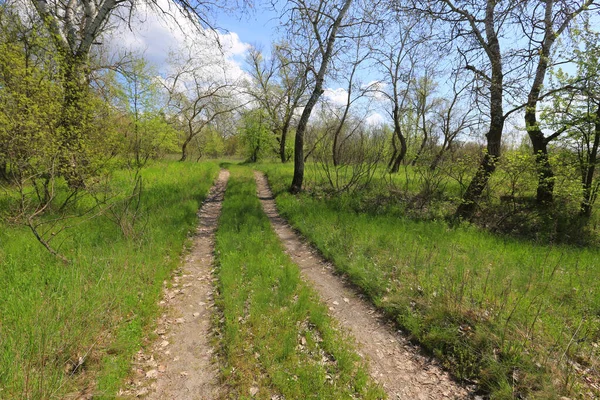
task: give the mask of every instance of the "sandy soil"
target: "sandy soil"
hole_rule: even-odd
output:
[[[334,274],[333,266],[322,258],[315,249],[306,244],[278,214],[274,200],[266,179],[263,173],[255,172],[258,189],[258,195],[274,229],[280,238],[292,260],[299,266],[305,279],[310,283],[329,307],[331,316],[339,321],[343,327],[349,331],[356,340],[360,354],[368,360],[370,373],[375,380],[382,385],[390,399],[424,400],[429,399],[458,399],[473,398],[470,390],[455,383],[449,376],[435,361],[425,356],[382,317],[371,304],[362,299],[340,276]]]
[[[176,400],[214,399],[219,397],[221,389],[218,383],[218,371],[213,359],[213,348],[211,344],[211,323],[213,303],[213,263],[214,237],[229,174],[228,170],[221,170],[219,177],[199,212],[200,221],[191,250],[182,266],[175,274],[171,288],[165,286],[165,295],[161,303],[165,308],[165,312],[159,320],[156,332],[158,338],[147,350],[138,352],[134,370],[135,375],[128,388],[120,392],[121,397],[131,397],[166,400]]]

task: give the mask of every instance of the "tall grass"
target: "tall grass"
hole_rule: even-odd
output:
[[[416,220],[386,213],[358,213],[350,205],[357,199],[317,197],[306,194],[294,197],[284,191],[291,178],[288,167],[263,165],[274,188],[280,212],[371,299],[427,350],[438,357],[457,377],[477,383],[482,391],[498,399],[523,398],[558,398],[563,395],[584,398],[599,396],[600,380],[600,292],[597,288],[597,280],[600,275],[600,251],[596,248],[539,245],[531,242],[495,236],[473,226],[449,227],[445,222]]]
[[[61,398],[74,390],[92,392],[99,398],[113,398],[124,376],[129,372],[131,356],[139,349],[144,332],[158,312],[157,305],[163,281],[177,264],[187,235],[197,222],[196,212],[218,172],[217,164],[158,163],[142,171],[144,187],[136,236],[125,237],[119,227],[103,215],[63,232],[61,250],[73,263],[65,265],[45,251],[26,229],[0,223],[0,398],[38,399]],[[112,184],[117,191],[126,189],[129,179],[124,171],[115,174]]]
[[[219,284],[218,306],[222,313],[218,326],[220,331],[220,351],[223,367],[223,379],[230,389],[229,397],[239,399],[255,397],[262,399],[284,398],[289,399],[368,399],[383,398],[383,393],[369,379],[362,362],[345,337],[327,315],[327,309],[301,279],[298,268],[290,260],[272,229],[256,195],[256,188],[251,169],[232,167],[216,241]]]

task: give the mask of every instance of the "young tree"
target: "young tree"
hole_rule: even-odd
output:
[[[562,135],[564,144],[576,154],[581,179],[582,195],[580,206],[580,214],[585,217],[590,217],[600,186],[600,181],[597,175],[597,167],[600,162],[598,152],[600,145],[600,85],[598,80],[600,76],[600,33],[593,31],[590,27],[589,20],[586,20],[581,29],[577,29],[573,34],[573,40],[583,44],[581,48],[576,47],[573,53],[577,68],[575,73],[571,75],[561,70],[555,73],[555,78],[551,85],[552,101],[544,107],[541,116],[542,121],[555,132],[548,137]],[[552,87],[561,89],[553,92]]]
[[[289,157],[286,145],[288,137],[296,111],[303,103],[306,91],[308,74],[301,70],[300,64],[292,63],[289,59],[289,49],[284,43],[273,46],[270,59],[265,59],[260,51],[255,48],[251,49],[248,54],[248,62],[251,68],[250,73],[253,79],[252,86],[249,92],[268,114],[271,121],[272,129],[279,143],[279,156],[282,163],[288,162]]]
[[[516,15],[522,28],[522,32],[528,40],[529,46],[525,56],[537,61],[534,68],[534,77],[528,94],[524,117],[527,131],[531,141],[536,158],[539,178],[536,199],[539,204],[547,204],[553,201],[554,175],[548,156],[548,144],[559,136],[556,134],[545,136],[537,120],[538,104],[541,98],[543,86],[547,71],[552,64],[552,48],[556,41],[578,15],[588,9],[593,4],[595,0],[547,0],[541,3],[530,1],[524,1],[519,5],[520,10]]]
[[[336,43],[344,29],[348,26],[349,22],[345,20],[353,0],[338,1],[334,0],[290,0],[287,12],[289,16],[287,25],[289,32],[293,61],[303,65],[307,74],[311,74],[313,83],[308,100],[304,107],[296,129],[294,163],[294,173],[290,189],[290,193],[297,193],[301,191],[304,178],[304,134],[313,109],[323,92],[325,77],[331,62],[338,50]]]
[[[161,91],[162,87],[158,80],[158,73],[142,58],[134,57],[129,65],[122,72],[120,82],[120,108],[131,122],[125,131],[127,148],[125,153],[132,158],[131,163],[138,168],[144,166],[148,160],[168,152],[176,151],[178,147],[177,138],[177,132],[167,122],[165,116],[166,98]]]

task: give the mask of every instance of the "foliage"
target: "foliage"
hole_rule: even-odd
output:
[[[169,153],[176,152],[179,147],[177,132],[168,122],[165,115],[165,101],[161,86],[158,81],[158,72],[142,58],[134,58],[122,74],[122,78],[116,82],[119,100],[119,107],[130,122],[125,132],[126,144],[126,155],[131,159],[130,163],[139,168],[144,165],[150,159],[158,159]]]
[[[262,109],[254,109],[244,113],[241,120],[239,129],[242,143],[245,149],[244,154],[248,162],[256,162],[267,155],[272,154],[275,144],[275,138],[269,129],[269,125],[267,113]]]

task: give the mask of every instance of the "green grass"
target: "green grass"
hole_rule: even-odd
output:
[[[63,233],[60,251],[73,261],[67,266],[49,254],[25,228],[0,224],[0,398],[31,399],[61,398],[88,385],[98,398],[113,398],[129,371],[132,356],[140,347],[142,339],[159,311],[157,305],[163,281],[177,265],[188,233],[197,223],[196,212],[218,172],[218,166],[213,163],[157,163],[143,171],[144,189],[142,201],[143,216],[136,226],[137,234],[126,239],[117,225],[102,216],[86,222]],[[126,188],[128,180],[126,172],[118,172],[112,182],[117,190]],[[85,357],[85,364],[74,373],[67,372],[69,365],[80,357]]]
[[[251,389],[258,390],[255,398],[268,399],[278,396],[288,399],[374,399],[384,397],[383,392],[371,382],[360,359],[345,336],[328,316],[326,307],[319,302],[314,292],[301,280],[298,268],[289,260],[261,208],[251,169],[231,166],[232,175],[228,185],[216,240],[219,286],[219,295],[216,302],[222,313],[218,323],[222,376],[230,391],[228,397],[238,399],[251,398]]]
[[[583,398],[598,396],[600,341],[600,294],[597,283],[600,272],[600,251],[596,248],[537,245],[531,242],[495,236],[473,226],[449,227],[445,222],[417,220],[403,217],[398,213],[358,213],[352,203],[359,201],[342,195],[331,198],[306,194],[291,196],[284,191],[291,180],[291,166],[262,165],[275,191],[280,212],[372,300],[429,352],[436,355],[457,377],[477,383],[481,390],[497,400],[523,397],[552,399],[564,396]]]

